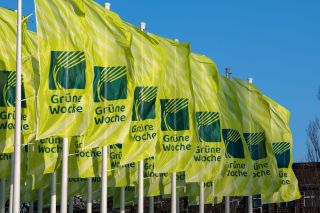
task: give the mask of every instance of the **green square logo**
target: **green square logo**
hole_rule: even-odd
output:
[[[188,99],[182,99],[162,99],[160,100],[161,108],[161,130],[164,131],[174,131],[189,130],[189,120],[188,103]]]
[[[86,83],[86,67],[85,56],[84,52],[80,51],[51,51],[51,61],[49,73],[49,89],[52,90],[75,89],[85,89]]]
[[[267,157],[266,144],[266,140],[265,133],[263,132],[258,132],[254,133],[243,133],[247,146],[250,152],[251,159],[254,160],[259,160]]]
[[[157,87],[136,87],[134,94],[134,101],[132,119],[134,121],[138,121],[150,119],[155,119],[155,105],[157,93]]]
[[[226,158],[236,158],[243,159],[245,158],[243,145],[240,133],[236,130],[232,129],[223,129],[222,132],[222,134],[226,149]]]
[[[276,158],[277,163],[277,167],[280,168],[287,168],[289,167],[290,159],[290,143],[286,142],[280,142],[278,143],[274,143],[272,144],[273,152]]]
[[[220,126],[220,122],[219,113],[217,112],[196,112],[196,118],[197,126],[198,138],[200,142],[221,142]]]
[[[94,91],[94,102],[103,102],[107,100],[115,100],[126,99],[127,97],[127,70],[126,66],[118,66],[116,67],[95,67],[94,70],[93,93]]]
[[[16,72],[14,71],[0,71],[0,107],[15,107],[16,95]],[[23,78],[22,80],[22,87],[21,91],[22,99],[25,99],[25,91],[23,83]],[[26,108],[26,101],[22,101],[21,104],[22,108]]]

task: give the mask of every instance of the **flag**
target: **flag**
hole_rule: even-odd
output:
[[[129,133],[132,110],[133,94],[132,58],[130,50],[130,34],[123,29],[120,18],[115,14],[105,9],[97,4],[93,1],[83,1],[85,9],[85,18],[87,22],[86,30],[93,45],[92,55],[94,64],[94,78],[91,86],[93,93],[90,100],[93,104],[93,115],[91,118],[91,124],[88,130],[85,140],[85,148],[94,148],[100,146],[123,143],[129,141]]]
[[[214,192],[214,185],[212,181],[208,181],[210,182],[204,182],[204,204],[212,204],[210,205],[218,204],[222,203],[222,197],[215,197]],[[189,183],[187,184],[188,200],[188,206],[200,205],[200,183]]]
[[[197,136],[195,150],[192,158],[186,169],[186,182],[207,182],[211,181],[219,175],[224,167],[223,158],[225,154],[225,147],[222,141],[221,126],[218,92],[219,86],[219,77],[216,65],[213,61],[205,56],[192,53],[190,56],[190,62],[194,100],[193,99],[194,105]]]
[[[40,82],[37,103],[38,111],[37,118],[38,124],[37,135],[37,139],[44,139],[52,136],[69,137],[79,135],[83,135],[88,128],[93,114],[91,109],[93,92],[92,87],[93,79],[92,42],[87,33],[86,15],[84,9],[83,1],[47,0],[49,1],[36,0],[35,3],[37,23],[37,31],[39,47],[40,75]]]
[[[11,166],[12,158],[13,158],[12,154],[8,153],[0,153],[0,171],[1,171],[0,175],[0,179],[5,178],[6,178],[6,179],[10,177],[11,171]]]
[[[136,162],[137,161],[142,160],[148,157],[154,156],[156,143],[158,139],[158,132],[160,121],[160,105],[158,97],[159,83],[159,78],[160,74],[164,69],[163,58],[163,54],[159,45],[159,40],[154,37],[149,33],[143,32],[139,29],[127,23],[123,26],[132,34],[131,51],[134,58],[133,69],[134,75],[134,84],[135,86],[130,129],[130,136],[131,140],[124,143],[122,163]]]
[[[298,181],[292,169],[293,157],[293,143],[291,131],[289,126],[290,114],[288,110],[271,99],[265,96],[264,96],[269,105],[271,116],[271,125],[272,145],[273,153],[276,157],[277,167],[279,171],[278,176],[278,180],[281,184],[280,188],[277,192],[262,193],[262,204],[273,203],[289,202],[301,198],[301,195],[299,191]]]

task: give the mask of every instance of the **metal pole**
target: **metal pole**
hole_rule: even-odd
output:
[[[225,203],[224,201],[225,209],[225,213],[230,213],[230,198],[229,196],[225,196]],[[226,76],[229,80],[231,77],[231,72],[230,68],[226,68]]]
[[[87,181],[87,195],[88,193],[87,202],[87,213],[92,213],[92,178],[88,178]]]
[[[71,197],[68,202],[69,203],[68,208],[69,213],[72,213],[73,211],[73,199],[74,201],[73,197]]]
[[[34,213],[34,202],[30,202],[29,213]]]
[[[68,159],[68,138],[63,138],[62,157],[62,170],[61,189],[61,203],[60,210],[61,208],[61,213],[67,213],[68,199]]]
[[[200,213],[204,213],[204,182],[200,182],[200,196],[199,207],[199,211]]]
[[[171,198],[172,196],[171,201],[171,213],[176,213],[177,202],[176,187],[176,173],[174,173],[176,172],[172,173],[171,178]]]
[[[139,213],[143,213],[144,211],[144,185],[143,176],[144,178],[143,170],[144,164],[143,160],[141,160],[139,161],[138,174],[138,184],[139,192],[138,211]],[[140,28],[143,33],[146,29],[146,24],[145,22],[141,22],[140,24]]]
[[[149,197],[149,213],[154,213],[154,197]]]
[[[108,148],[107,146],[103,146],[102,149],[102,172],[101,189],[101,213],[107,213],[107,164]]]
[[[53,172],[51,175],[51,203],[50,208],[51,212],[56,212],[56,172]]]
[[[125,187],[121,187],[120,196],[120,213],[125,213]]]
[[[252,196],[248,196],[248,213],[252,213],[253,211],[253,201]],[[253,82],[253,78],[249,77],[248,80],[249,84],[252,84]]]
[[[5,200],[6,202],[5,197],[5,178],[1,179],[1,187],[0,185],[1,190],[0,197],[1,195],[0,206],[0,213],[5,213]]]
[[[14,189],[13,198],[13,213],[20,213],[20,191],[21,161],[21,84],[22,80],[21,76],[22,72],[22,0],[17,0],[18,5],[17,16],[17,32],[16,67],[16,96],[15,100],[16,102],[15,107],[16,105],[15,112],[15,124],[14,149],[15,156],[14,165],[14,178],[13,191]]]
[[[36,212],[41,213],[42,213],[43,209],[43,189],[39,189],[38,192],[38,211]]]
[[[12,213],[13,209],[13,190],[14,174],[14,152],[11,157],[11,172],[10,176],[11,174],[10,181],[10,191],[9,206],[9,213]]]

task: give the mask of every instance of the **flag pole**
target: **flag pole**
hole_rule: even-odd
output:
[[[1,194],[0,192],[1,197],[0,204],[0,213],[5,213],[5,200],[6,202],[5,197],[5,182],[6,184],[5,178],[2,178],[1,180],[1,184],[0,189],[1,187]]]
[[[204,182],[200,182],[200,192],[199,207],[199,213],[204,213]]]
[[[102,149],[102,169],[101,174],[102,172],[101,179],[101,207],[100,212],[103,213],[107,213],[107,192],[108,188],[107,190],[107,164],[108,152],[108,148],[107,146],[103,146]],[[104,4],[106,10],[110,10],[111,6],[111,4],[107,2]]]
[[[9,208],[8,212],[11,213],[12,213],[13,209],[13,190],[14,174],[14,152],[11,156],[11,166],[10,181],[10,191],[9,204]]]
[[[22,0],[17,0],[18,5],[17,14],[17,34],[16,57],[16,95],[15,102],[16,100],[15,107],[16,105],[15,112],[15,124],[14,149],[14,171],[13,194],[13,213],[20,213],[20,187],[21,165],[21,84],[22,80],[21,76],[22,72]]]
[[[138,172],[138,179],[139,193],[138,210],[139,213],[143,213],[144,211],[144,190],[143,173],[144,161],[142,160],[139,161]],[[146,23],[141,21],[140,26],[141,31],[145,32],[146,30]]]
[[[248,206],[248,213],[252,213],[253,211],[253,199],[251,194],[249,197],[248,195],[248,204],[247,202]],[[249,84],[253,84],[253,79],[254,78],[250,77],[248,79]]]
[[[29,211],[29,213],[34,213],[34,202],[32,202],[34,201],[30,202]]]
[[[149,213],[154,213],[154,197],[152,196],[153,197],[149,197]]]
[[[51,211],[49,212],[56,212],[56,172],[53,172],[51,175],[51,202],[50,209]]]
[[[39,189],[38,192],[38,211],[36,212],[41,213],[43,212],[43,189]]]
[[[177,197],[176,192],[176,172],[175,172],[171,174],[171,213],[176,213],[177,201],[176,202]]]
[[[87,181],[87,195],[88,193],[87,202],[87,211],[85,212],[89,213],[92,213],[92,178],[88,178]]]
[[[230,213],[230,197],[228,196],[223,197],[225,198],[224,202],[225,206],[225,213]],[[227,79],[230,79],[231,77],[231,72],[230,68],[227,67],[226,70],[226,75]]]
[[[72,197],[70,197],[68,201],[68,212],[70,212],[68,213],[73,212],[73,204],[74,198]]]
[[[62,170],[61,189],[61,205],[60,207],[61,213],[67,213],[68,199],[67,195],[68,193],[68,147],[68,138],[63,138],[62,155]]]
[[[125,187],[121,187],[120,196],[120,213],[125,213]]]

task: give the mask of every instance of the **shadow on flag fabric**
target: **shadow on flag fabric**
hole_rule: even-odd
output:
[[[93,102],[93,115],[91,118],[91,123],[86,135],[84,148],[92,148],[127,142],[129,142],[129,133],[132,110],[133,94],[133,89],[132,56],[130,50],[131,35],[122,27],[122,20],[114,13],[105,9],[93,1],[83,1],[85,10],[86,30],[94,47],[92,51],[92,55],[94,64],[93,77],[93,82],[90,82],[93,93],[89,102]]]
[[[134,82],[135,86],[130,129],[130,141],[125,142],[124,145],[122,163],[136,162],[144,159],[148,157],[154,156],[155,152],[156,143],[158,139],[158,132],[160,121],[160,105],[158,97],[159,92],[159,79],[160,73],[164,70],[163,61],[163,55],[162,50],[159,46],[159,40],[148,33],[142,31],[138,28],[127,23],[123,26],[132,34],[131,51],[134,58],[134,64],[133,68],[134,74]]]
[[[249,157],[253,163],[250,166],[249,181],[254,188],[252,190],[253,195],[258,194],[277,191],[280,187],[280,184],[278,180],[278,170],[275,157],[273,154],[271,131],[271,116],[268,103],[264,99],[262,94],[254,85],[242,80],[234,78],[232,82],[234,85],[237,98],[241,112],[241,119],[245,146],[249,151]]]
[[[193,156],[194,144],[196,138],[194,116],[194,107],[192,91],[191,76],[189,62],[190,46],[187,44],[177,42],[156,36],[158,37],[164,56],[163,60],[164,68],[160,75],[159,95],[161,115],[161,125],[159,129],[159,137],[156,148],[155,161],[155,171],[159,173],[168,172],[168,173],[184,171],[188,163]]]
[[[210,182],[204,182],[204,204],[213,205],[222,203],[223,199],[223,197],[215,197],[214,190],[214,185],[212,181],[208,181]],[[188,202],[188,206],[198,206],[200,202],[200,183],[195,183],[187,183]]]
[[[83,2],[79,1],[47,0],[49,1],[36,0],[35,3],[37,22],[37,32],[39,44],[40,78],[40,82],[37,101],[38,111],[37,115],[38,120],[37,139],[44,139],[51,136],[68,137],[79,135],[83,135],[88,128],[93,116],[92,112],[93,94],[92,85],[93,79],[92,42],[89,38],[88,33]]]
[[[221,134],[221,122],[218,96],[219,82],[218,71],[215,63],[209,58],[205,56],[192,53],[190,56],[190,64],[193,93],[197,138],[195,151],[191,160],[185,171],[186,175],[186,182],[207,182],[211,181],[220,174],[224,166],[223,162],[225,150]]]
[[[278,177],[278,181],[282,184],[279,190],[275,192],[265,193],[262,194],[262,204],[273,203],[289,202],[301,198],[301,195],[299,191],[298,181],[292,169],[293,157],[293,145],[292,136],[289,124],[290,116],[290,112],[285,108],[280,105],[268,97],[264,96],[269,105],[271,116],[271,131],[272,145],[273,153],[276,158],[277,165],[279,174]]]
[[[243,196],[253,194],[253,189],[255,186],[250,183],[250,174],[253,163],[249,156],[249,151],[246,147],[242,132],[242,128],[241,117],[242,117],[234,85],[233,85],[232,81],[221,75],[219,75],[219,90],[218,94],[222,129],[222,138],[225,148],[225,155],[223,156],[224,168],[220,175],[214,178],[214,185],[215,195],[220,196]]]
[[[15,107],[16,97],[15,93],[16,87],[16,40],[17,30],[16,25],[17,16],[16,12],[2,8],[0,8],[0,50],[1,48],[0,57],[0,108],[1,112],[0,121],[0,153],[12,153],[14,148],[15,114]],[[36,126],[35,101],[36,91],[34,83],[34,72],[30,53],[28,52],[28,48],[26,44],[27,25],[25,21],[23,28],[23,39],[22,52],[23,56],[22,63],[22,80],[21,91],[22,99],[21,103],[22,111],[22,122],[21,126],[23,138],[22,143],[30,143],[35,138]]]

